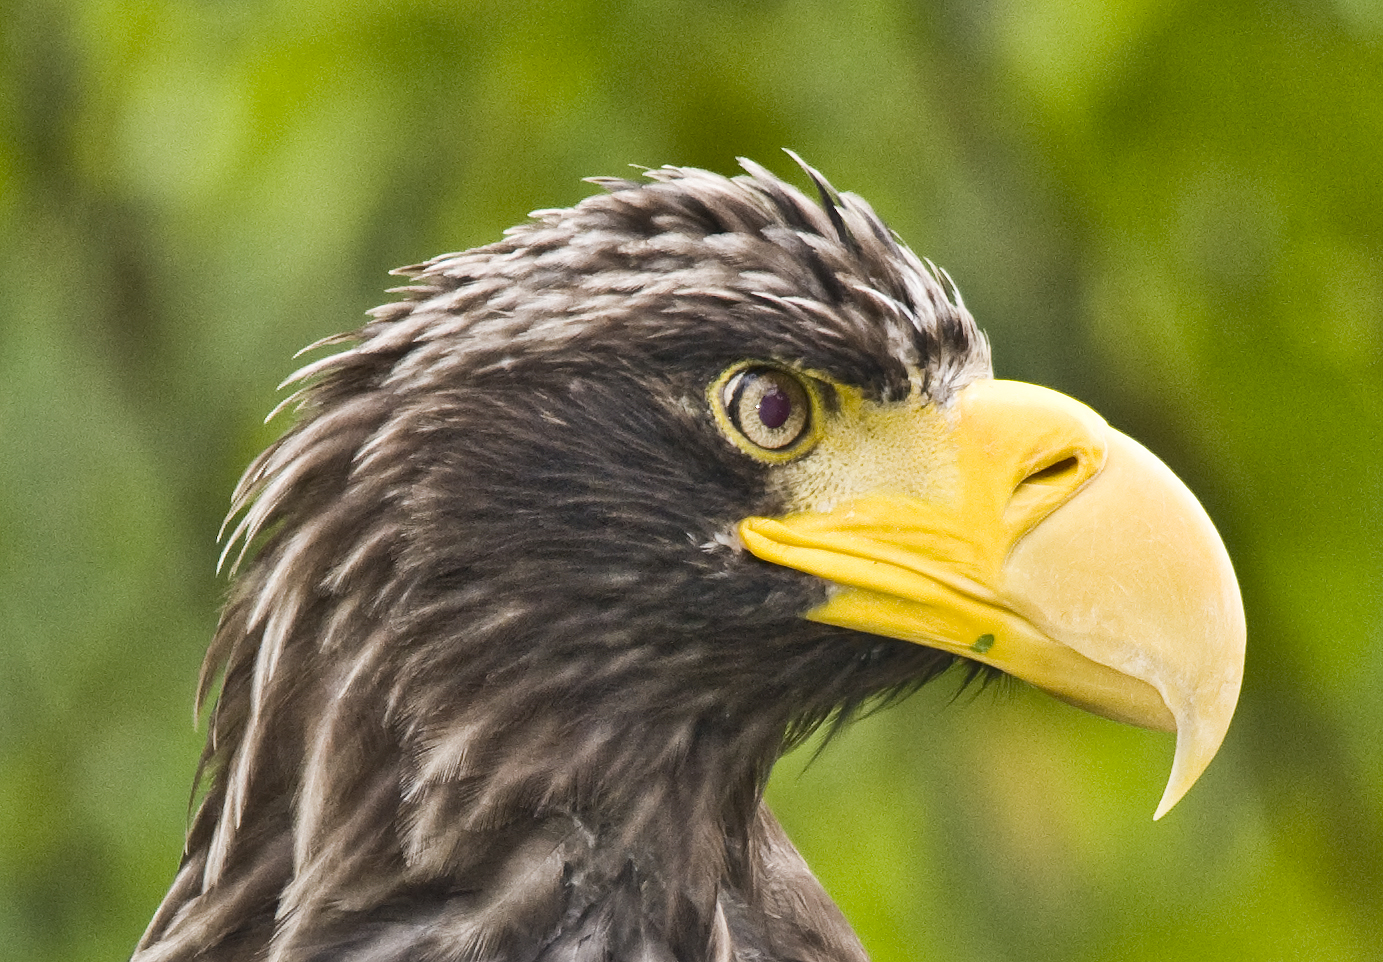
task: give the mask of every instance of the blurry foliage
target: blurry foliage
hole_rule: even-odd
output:
[[[570,204],[590,191],[579,177],[671,162],[731,171],[742,154],[796,176],[777,148],[792,145],[842,187],[866,195],[916,249],[950,268],[993,340],[999,375],[1042,381],[1082,397],[1163,456],[1202,497],[1237,559],[1249,615],[1251,654],[1238,720],[1202,784],[1161,824],[1149,821],[1171,754],[1169,739],[1092,719],[1024,690],[951,700],[945,683],[848,731],[811,766],[802,752],[780,765],[771,801],[879,960],[1378,959],[1383,935],[1383,307],[1383,7],[1376,0],[1211,2],[1064,0],[537,3],[351,0],[5,0],[0,13],[0,957],[41,961],[123,958],[172,878],[200,736],[188,721],[194,678],[223,586],[213,575],[216,529],[238,471],[281,427],[260,425],[297,347],[358,322],[398,265],[491,240],[531,208]]]

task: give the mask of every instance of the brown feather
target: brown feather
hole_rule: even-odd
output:
[[[923,389],[939,399],[988,370],[988,348],[948,281],[902,246],[864,203],[814,177],[827,208],[747,162],[748,175],[730,179],[688,168],[651,170],[648,181],[600,180],[606,191],[568,210],[543,211],[498,243],[407,269],[412,281],[338,352],[306,366],[296,380],[297,423],[250,466],[235,494],[226,556],[241,568],[201,674],[199,703],[221,680],[201,769],[208,790],[190,829],[183,866],[134,956],[140,962],[171,960],[547,960],[858,960],[863,950],[760,800],[773,760],[818,725],[930,678],[950,661],[924,648],[802,621],[824,584],[749,557],[733,535],[739,517],[781,508],[783,496],[763,467],[726,442],[706,408],[705,388],[726,366],[749,357],[824,372],[881,400]]]

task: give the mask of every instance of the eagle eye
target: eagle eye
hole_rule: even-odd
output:
[[[717,414],[721,415],[733,441],[748,453],[773,460],[797,456],[814,435],[814,408],[812,392],[799,376],[784,369],[762,364],[750,364],[731,369],[720,380],[716,400]]]

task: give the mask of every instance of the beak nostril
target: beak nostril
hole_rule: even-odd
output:
[[[1073,455],[1057,461],[1030,474],[1020,483],[1020,487],[1027,485],[1035,485],[1048,486],[1065,484],[1079,469],[1079,459]]]
[[[1012,491],[1004,513],[1007,522],[1025,528],[1035,524],[1057,507],[1067,501],[1088,476],[1083,467],[1081,456],[1076,453],[1069,453],[1028,474]]]

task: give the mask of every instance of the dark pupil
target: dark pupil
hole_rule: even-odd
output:
[[[769,429],[776,429],[785,424],[792,412],[792,399],[780,388],[775,387],[763,396],[759,402],[757,412],[760,422]]]

